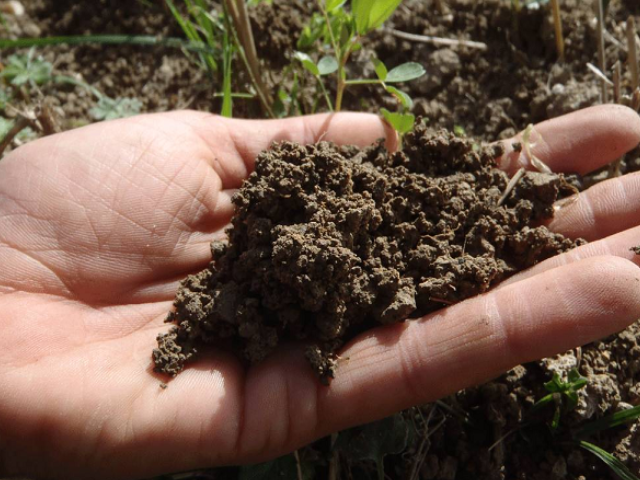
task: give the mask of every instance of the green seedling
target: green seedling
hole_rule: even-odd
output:
[[[587,423],[572,431],[571,436],[576,445],[593,454],[608,466],[621,480],[640,480],[637,476],[632,473],[626,465],[609,452],[582,439],[585,437],[612,428],[627,424],[640,419],[640,405],[629,409],[614,413],[597,420]],[[535,403],[530,413],[537,411],[549,404],[555,404],[554,414],[550,424],[551,430],[555,433],[560,425],[560,417],[562,412],[569,412],[577,407],[578,399],[577,391],[587,386],[588,380],[580,375],[576,368],[570,371],[566,382],[562,380],[558,374],[554,372],[552,380],[544,384],[548,394]]]
[[[15,54],[9,56],[5,67],[0,73],[0,78],[3,78],[12,85],[18,87],[25,85],[33,86],[42,85],[48,83],[52,80],[52,72],[53,68],[51,63],[45,60],[40,56],[35,56],[34,49],[31,49],[28,54]]]
[[[337,111],[341,110],[346,87],[370,84],[379,85],[396,98],[400,106],[400,112],[391,112],[383,108],[381,114],[401,135],[411,130],[415,121],[414,115],[409,112],[412,106],[412,100],[408,95],[393,84],[414,80],[425,74],[424,68],[419,64],[412,62],[400,65],[390,70],[377,58],[373,59],[377,79],[347,79],[346,67],[351,54],[362,47],[362,38],[381,26],[394,12],[400,4],[402,0],[352,0],[350,13],[344,7],[346,0],[318,0],[321,15],[314,15],[309,24],[305,26],[298,42],[298,49],[308,49],[321,40],[323,45],[330,45],[333,54],[324,54],[317,63],[307,54],[296,51],[295,58],[300,61],[305,70],[310,73],[317,79],[320,89],[329,109]],[[336,95],[334,103],[330,100],[322,78],[336,73]]]
[[[208,13],[204,0],[183,0],[188,12],[188,16],[183,16],[172,0],[165,0],[170,11],[188,39],[192,42],[206,45],[211,48],[211,52],[203,52],[199,54],[199,59],[201,64],[204,68],[209,70],[212,75],[218,74],[219,68],[217,59],[221,58],[220,43],[221,34],[224,29],[216,17]]]
[[[142,102],[135,98],[117,98],[113,99],[103,95],[101,95],[98,100],[97,104],[89,111],[93,119],[99,121],[130,117],[139,114],[142,106]]]
[[[578,391],[587,385],[587,379],[579,374],[578,370],[574,368],[568,372],[568,378],[566,382],[562,380],[557,372],[554,372],[552,379],[543,385],[549,393],[534,404],[533,411],[538,410],[550,404],[555,404],[554,414],[550,426],[553,432],[559,428],[561,414],[574,410],[578,402]]]

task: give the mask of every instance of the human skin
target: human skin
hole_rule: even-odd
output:
[[[403,408],[427,402],[494,377],[520,363],[549,356],[619,331],[640,317],[640,269],[630,247],[640,244],[640,174],[630,174],[598,184],[558,211],[549,228],[574,237],[582,236],[592,243],[542,263],[502,283],[498,288],[418,320],[368,331],[343,348],[336,378],[328,388],[319,383],[296,344],[287,345],[254,367],[245,368],[231,353],[209,349],[163,389],[159,384],[167,379],[153,373],[151,355],[180,279],[205,267],[210,260],[209,241],[221,236],[232,215],[231,195],[252,169],[256,154],[276,139],[307,143],[321,139],[365,145],[384,135],[392,148],[395,136],[375,116],[349,113],[272,121],[230,120],[199,112],[176,112],[142,116],[94,125],[28,143],[0,161],[0,476],[20,475],[42,478],[141,478],[169,472],[265,460],[290,451],[331,432],[384,417]],[[639,115],[621,106],[596,107],[538,125],[535,154],[553,170],[586,173],[616,159],[640,142]],[[507,143],[501,166],[511,172],[529,163]]]

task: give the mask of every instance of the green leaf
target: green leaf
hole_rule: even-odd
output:
[[[142,106],[142,102],[135,98],[117,98],[113,99],[106,96],[103,96],[99,98],[97,105],[90,110],[90,113],[93,118],[98,121],[130,117],[139,113]]]
[[[462,126],[458,125],[454,125],[453,131],[456,136],[459,137],[466,137],[466,132],[464,128]]]
[[[376,58],[373,61],[376,74],[381,81],[385,81],[387,77],[388,73],[388,71],[384,63],[380,60]]]
[[[387,92],[388,92],[395,96],[401,104],[406,110],[410,110],[413,105],[413,101],[409,95],[402,91],[390,85],[385,86]]]
[[[295,52],[293,57],[301,62],[304,68],[315,76],[319,76],[320,72],[318,68],[309,55],[302,52]]]
[[[351,10],[355,20],[358,34],[364,35],[381,26],[394,12],[403,0],[352,0]]]
[[[344,431],[340,433],[334,447],[343,452],[352,460],[370,460],[379,464],[386,455],[401,453],[407,446],[410,425],[400,413],[379,421]]]
[[[326,0],[325,7],[328,12],[331,12],[343,6],[346,2],[346,0]]]
[[[584,441],[580,441],[579,444],[582,448],[593,454],[606,464],[617,476],[623,480],[640,480],[637,476],[632,473],[625,464],[608,452],[595,445]]]
[[[413,62],[409,62],[398,66],[389,71],[385,81],[388,83],[392,83],[403,82],[413,80],[418,78],[425,74],[426,72],[423,66],[417,63]]]
[[[382,114],[385,119],[399,134],[404,134],[410,131],[413,127],[415,123],[415,115],[408,113],[401,113],[391,112],[384,108],[380,109]]]
[[[34,57],[32,49],[29,54],[15,55],[9,56],[6,67],[0,73],[0,77],[5,78],[13,85],[20,86],[29,83],[40,85],[50,82],[52,78],[52,64],[41,57]]]
[[[370,16],[373,5],[376,0],[352,0],[351,7],[351,11],[354,18],[357,34],[364,35],[369,31],[370,21]]]
[[[371,3],[373,4],[370,12],[369,29],[373,30],[379,27],[393,14],[403,0],[373,0]]]
[[[605,430],[629,423],[640,418],[640,405],[632,408],[617,412],[581,426],[574,434],[578,437],[587,436]]]
[[[321,58],[317,65],[317,70],[318,68],[319,75],[328,75],[338,70],[338,62],[334,56],[326,56]]]

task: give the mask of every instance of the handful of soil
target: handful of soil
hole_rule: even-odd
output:
[[[353,147],[340,147],[324,142],[305,146],[284,142],[259,155],[254,171],[232,199],[237,210],[228,233],[229,241],[212,243],[213,261],[207,269],[183,280],[167,322],[175,323],[168,333],[159,335],[153,355],[157,371],[176,376],[203,344],[226,343],[251,363],[259,362],[285,340],[299,340],[307,342],[307,357],[323,382],[334,376],[336,350],[363,330],[423,315],[485,291],[512,274],[580,244],[536,224],[553,215],[553,202],[569,187],[562,175],[527,172],[503,199],[509,176],[496,167],[495,159],[502,153],[501,148],[482,146],[444,131],[430,133],[422,126],[406,136],[403,150],[390,154],[380,143],[363,150]]]

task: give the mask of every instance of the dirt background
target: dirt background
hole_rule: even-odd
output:
[[[551,13],[547,5],[521,10],[516,28],[508,0],[449,0],[447,11],[439,14],[430,0],[406,0],[386,26],[406,32],[486,42],[487,52],[462,48],[443,48],[398,39],[388,31],[378,31],[366,40],[355,60],[352,75],[374,76],[370,58],[373,51],[390,67],[411,60],[425,65],[426,76],[405,86],[415,101],[414,112],[424,116],[433,127],[460,128],[468,135],[486,141],[507,137],[530,124],[600,102],[598,84],[585,62],[596,63],[596,28],[590,1],[567,0],[562,3],[567,62],[557,65]],[[640,326],[636,324],[619,334],[557,357],[518,367],[490,383],[463,391],[439,402],[406,412],[404,416],[428,419],[403,453],[387,457],[385,462],[387,478],[410,478],[418,459],[417,479],[563,479],[580,480],[616,478],[596,457],[551,437],[543,422],[525,432],[517,427],[532,404],[546,393],[543,386],[554,370],[564,372],[576,365],[590,382],[579,394],[579,408],[564,419],[570,426],[640,403]],[[211,84],[207,76],[178,50],[140,47],[60,46],[37,51],[54,64],[57,72],[77,76],[112,97],[135,97],[141,100],[145,113],[186,107],[218,112],[220,102],[210,93],[221,88]],[[27,13],[18,19],[7,15],[7,27],[0,26],[0,37],[119,33],[176,36],[182,34],[161,1],[101,0],[78,2],[67,0],[23,0]],[[258,5],[252,14],[259,52],[273,92],[291,80],[281,75],[310,9],[305,1],[275,0],[273,5]],[[49,86],[44,93],[51,97],[62,125],[69,128],[91,122],[89,111],[96,101],[83,90],[67,86]],[[624,22],[631,13],[640,24],[640,3],[635,0],[612,0],[606,18],[608,64],[626,60]],[[640,475],[640,426],[636,424],[601,433],[593,442],[618,456],[636,475]],[[394,102],[372,87],[356,87],[346,92],[346,108],[375,111],[380,107],[395,108]],[[329,441],[325,439],[300,451],[302,458],[314,460],[318,477],[327,477]],[[343,455],[339,459],[341,478],[371,478],[376,474],[369,463],[353,461]],[[178,478],[239,478],[237,467],[183,475]],[[255,100],[237,100],[235,116],[258,116],[260,111]],[[628,93],[629,75],[625,68],[623,85]],[[463,412],[477,420],[470,427]],[[309,113],[304,101],[300,113]],[[1,61],[8,52],[0,52]]]

